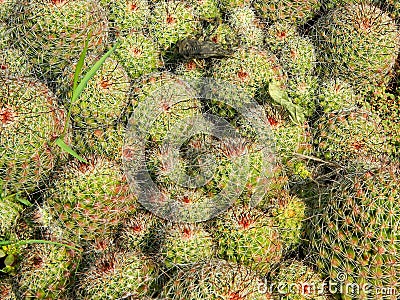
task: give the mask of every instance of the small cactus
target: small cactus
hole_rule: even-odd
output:
[[[128,252],[124,251],[114,252],[105,253],[94,262],[89,268],[79,275],[79,283],[76,289],[76,295],[77,299],[88,300],[113,299],[118,299],[128,297],[134,297],[137,299],[144,299],[151,292],[150,288],[157,276],[157,268],[154,263],[142,255],[133,251]]]
[[[383,129],[379,122],[379,118],[371,113],[363,109],[353,108],[348,110],[335,111],[321,117],[317,122],[314,129],[314,145],[317,156],[328,161],[345,166],[353,165],[361,167],[363,166],[369,168],[379,163],[380,157],[386,153],[386,155],[392,152],[391,146],[387,142]]]
[[[101,54],[104,49],[107,42],[107,37],[108,25],[105,12],[98,2],[93,0],[63,1],[28,0],[28,1],[17,0],[13,11],[8,18],[8,22],[10,27],[10,35],[14,41],[18,41],[17,45],[26,52],[30,60],[35,66],[35,75],[44,80],[53,81],[62,74],[62,71],[74,61],[80,54],[85,43],[90,33],[91,35],[88,45],[88,51],[95,55]]]
[[[118,164],[103,157],[87,157],[88,163],[84,163],[73,161],[68,164],[64,165],[63,169],[58,172],[46,194],[43,210],[45,214],[45,222],[51,228],[61,228],[75,240],[81,239],[85,242],[90,242],[110,236],[116,229],[123,219],[136,211],[136,199],[135,195],[131,194],[127,183]]]
[[[68,294],[68,286],[71,282],[77,267],[80,259],[80,255],[67,247],[49,244],[32,244],[26,251],[19,267],[17,277],[18,293],[19,299],[65,299]]]
[[[213,240],[211,236],[203,227],[201,223],[199,224],[167,224],[164,230],[163,239],[160,250],[161,257],[163,262],[168,268],[181,265],[198,262],[208,259],[214,256]]]
[[[16,296],[13,290],[12,280],[0,278],[0,295],[1,299],[6,300],[17,300]]]
[[[278,21],[281,22],[294,23],[298,25],[304,24],[314,16],[318,11],[321,5],[320,0],[298,0],[294,1],[278,0],[269,1],[261,0],[255,0],[253,5],[259,14],[270,22],[274,22]]]
[[[161,296],[168,299],[184,300],[188,299],[209,300],[231,300],[235,299],[246,300],[257,300],[266,299],[267,295],[260,293],[259,288],[262,283],[261,278],[253,271],[242,265],[239,265],[221,260],[210,260],[210,261],[199,263],[181,270],[167,283],[162,292]]]
[[[62,133],[65,120],[65,113],[57,104],[57,100],[47,87],[36,80],[31,79],[3,77],[0,89],[0,177],[0,186],[7,193],[24,192],[32,192],[50,173],[61,154],[61,149],[52,142]]]
[[[400,45],[399,40],[400,36],[398,28],[393,19],[386,13],[376,6],[362,3],[352,3],[337,7],[315,22],[313,35],[315,39],[319,64],[319,73],[324,78],[335,77],[351,85],[357,92],[362,94],[370,91],[374,91],[386,86],[392,77],[393,69]]]

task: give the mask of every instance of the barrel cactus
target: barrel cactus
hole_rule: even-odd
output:
[[[279,232],[273,219],[265,213],[255,208],[251,209],[244,206],[235,206],[217,218],[212,225],[219,255],[224,258],[235,263],[244,264],[261,273],[266,274],[270,269],[272,265],[280,261],[284,245]]]
[[[278,269],[272,272],[270,285],[274,293],[278,294],[282,297],[287,297],[294,300],[307,300],[305,299],[324,300],[329,299],[327,295],[327,287],[322,275],[315,271],[309,266],[307,266],[304,262],[296,260],[288,260],[283,262]]]
[[[242,265],[239,265],[221,260],[210,260],[210,261],[199,263],[181,270],[167,283],[162,292],[162,297],[169,299],[188,299],[215,300],[219,299],[228,300],[234,299],[253,300],[257,300],[266,299],[267,296],[258,290],[263,280],[253,271]]]
[[[143,299],[150,294],[150,288],[157,276],[157,268],[152,261],[140,254],[133,251],[117,251],[105,253],[96,260],[89,268],[79,275],[79,283],[76,289],[76,295],[77,299],[87,300],[114,299],[129,297],[134,297],[138,299]]]
[[[150,16],[148,28],[151,36],[159,46],[162,51],[167,50],[179,40],[192,35],[199,33],[200,28],[200,24],[199,20],[196,20],[195,15],[194,7],[186,4],[180,1],[172,0],[160,1],[155,3],[152,15]]]
[[[385,137],[383,129],[379,121],[379,117],[363,109],[356,108],[352,108],[347,110],[334,111],[323,116],[318,121],[314,129],[314,145],[317,156],[328,161],[344,166],[352,165],[358,167],[372,167],[379,163],[380,158],[384,155],[390,154],[393,150],[391,146],[386,142],[387,138]]]
[[[160,51],[153,40],[146,35],[140,32],[134,32],[119,38],[121,43],[117,49],[116,48],[115,56],[117,60],[126,71],[131,79],[136,79],[142,75],[150,73],[157,70],[158,67],[162,66],[162,62],[160,56]]]
[[[280,22],[294,23],[298,25],[304,24],[314,16],[318,11],[321,5],[320,1],[316,0],[308,1],[310,0],[294,1],[276,0],[272,1],[260,0],[255,0],[253,5],[261,16],[271,22],[279,21]]]
[[[57,100],[51,92],[48,87],[34,79],[14,78],[3,77],[0,89],[0,158],[0,186],[6,193],[31,192],[49,175],[61,153],[61,149],[52,142],[63,132],[65,119],[64,112],[57,104]]]
[[[100,4],[106,9],[107,13],[107,18],[109,21],[109,26],[115,33],[115,35],[120,37],[128,35],[134,32],[139,32],[146,26],[148,21],[148,17],[150,13],[150,6],[148,0],[120,0],[116,1],[110,0],[99,0]]]
[[[18,49],[12,48],[5,48],[0,50],[0,73],[6,76],[11,77],[29,77],[32,73],[32,67],[27,56],[23,52]]]
[[[95,55],[101,54],[105,47],[107,40],[108,23],[104,9],[99,5],[98,1],[90,0],[68,1],[21,0],[16,2],[15,8],[8,19],[11,37],[17,41],[20,48],[26,52],[31,61],[35,66],[35,74],[41,79],[53,81],[57,79],[65,68],[78,58],[89,36],[88,50]]]
[[[15,196],[2,197],[5,196],[0,194],[0,240],[6,240],[10,238],[10,234],[15,231],[15,227],[18,219],[23,209],[22,205],[15,199],[14,200]],[[1,189],[0,192],[1,194]]]
[[[214,256],[213,241],[212,237],[204,228],[201,223],[197,224],[172,224],[166,225],[165,231],[161,245],[160,252],[162,260],[167,267],[173,267],[177,265],[184,265],[202,261]]]
[[[364,93],[377,90],[381,87],[385,87],[392,77],[393,69],[400,45],[399,40],[400,34],[397,26],[392,18],[378,7],[363,3],[352,3],[336,7],[318,20],[314,26],[314,35],[317,48],[320,75],[324,78],[335,77],[351,85],[357,92]]]
[[[331,79],[322,83],[318,92],[318,102],[324,113],[327,113],[344,109],[350,109],[356,107],[361,101],[362,97],[356,94],[352,87],[347,83],[339,79]]]
[[[399,244],[398,215],[400,195],[399,190],[399,165],[393,162],[373,171],[352,172],[341,177],[333,185],[322,197],[323,201],[316,207],[320,210],[314,216],[309,228],[311,246],[317,266],[334,281],[343,285],[358,284],[359,289],[358,299],[378,299],[380,288],[393,288],[398,290],[400,269],[397,263],[399,259]],[[344,299],[352,299],[351,290],[343,292]]]
[[[19,299],[63,299],[67,297],[68,293],[68,286],[71,282],[80,260],[80,256],[78,252],[65,246],[49,244],[33,244],[27,249],[18,271],[17,277],[18,293]]]
[[[91,242],[109,237],[121,222],[126,217],[133,213],[136,208],[136,199],[135,195],[131,194],[127,183],[118,164],[103,157],[87,157],[87,163],[73,161],[63,166],[56,176],[47,192],[43,206],[44,220],[49,227],[60,231],[67,236],[76,241]]]

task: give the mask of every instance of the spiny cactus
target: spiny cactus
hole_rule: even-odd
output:
[[[296,39],[300,37],[296,27],[290,24],[278,22],[267,27],[265,31],[265,43],[269,50],[273,53],[277,55],[282,50],[284,45],[290,41]]]
[[[284,242],[284,248],[287,250],[292,248],[300,244],[301,240],[301,233],[305,218],[305,203],[299,198],[286,192],[281,195],[278,199],[276,207],[272,209],[275,221],[279,230],[281,237]]]
[[[398,27],[390,16],[377,7],[363,3],[354,3],[336,7],[325,15],[315,23],[313,36],[317,49],[320,75],[324,78],[336,77],[351,85],[359,94],[377,90],[381,87],[385,87],[391,78],[394,64],[397,57],[400,45],[399,40],[400,35]]]
[[[13,288],[12,281],[8,279],[6,279],[0,278],[0,295],[1,299],[6,300],[15,300],[17,299],[15,293],[13,292]]]
[[[179,40],[183,39],[191,35],[194,35],[200,31],[200,22],[195,17],[195,12],[193,6],[188,5],[180,1],[174,0],[169,0],[165,1],[155,2],[152,14],[150,17],[148,26],[150,34],[159,46],[161,50],[167,50]]]
[[[350,109],[356,107],[359,102],[361,101],[362,97],[358,95],[356,95],[352,87],[347,83],[335,78],[336,79],[331,79],[322,83],[318,92],[318,102],[322,109],[324,113],[328,113],[344,109]]]
[[[273,79],[279,80],[282,75],[282,70],[278,63],[277,58],[268,52],[254,48],[241,48],[236,51],[231,58],[222,59],[213,65],[211,71],[214,78],[228,81],[230,83],[234,84],[248,92],[250,96],[254,96],[258,93],[261,102],[266,97],[265,90],[268,86],[269,82]]]
[[[273,218],[261,211],[257,209],[244,206],[234,206],[215,220],[215,224],[211,225],[216,242],[219,255],[228,260],[237,263],[244,264],[264,274],[268,272],[273,264],[277,263],[281,258],[284,245]]]
[[[245,6],[234,9],[230,12],[228,16],[228,21],[232,29],[238,36],[241,42],[241,46],[247,46],[262,47],[264,42],[264,36],[262,26],[260,22],[256,17],[254,10],[249,6]]]
[[[278,270],[272,272],[271,277],[270,287],[273,293],[279,294],[282,297],[287,297],[287,299],[298,300],[312,299],[317,300],[322,300],[329,299],[327,295],[327,289],[324,285],[324,281],[322,275],[314,271],[311,267],[307,266],[304,262],[296,260],[289,260],[281,263]]]
[[[0,186],[7,193],[24,192],[31,192],[48,176],[55,164],[61,152],[60,148],[52,143],[62,132],[64,124],[64,111],[57,106],[57,100],[45,85],[33,79],[13,78],[2,77],[0,91]]]
[[[321,117],[314,128],[314,141],[315,151],[318,157],[345,166],[350,164],[359,167],[363,166],[369,168],[379,163],[379,158],[383,155],[392,153],[392,148],[388,144],[378,117],[364,109],[352,108],[353,109],[335,111]]]
[[[71,108],[71,116],[74,127],[78,128],[93,129],[103,128],[124,121],[124,113],[129,103],[130,80],[126,72],[116,60],[108,58],[88,83],[78,100],[74,102]],[[77,62],[76,61],[64,70],[63,75],[59,80],[59,87],[58,92],[67,104],[67,106],[72,94],[72,87],[74,79],[74,75]],[[90,67],[99,59],[95,56],[88,56],[85,60],[85,64],[83,68],[83,73],[86,73]]]
[[[313,251],[317,265],[321,271],[330,276],[331,280],[342,283],[343,287],[352,283],[358,284],[361,292],[357,295],[357,299],[381,299],[376,293],[382,287],[399,289],[400,269],[398,265],[399,257],[399,204],[400,196],[399,187],[400,169],[398,163],[390,163],[374,171],[366,171],[347,174],[337,180],[329,190],[323,195],[321,204],[316,204],[317,211],[309,225],[310,245]],[[343,295],[344,299],[352,299],[351,290],[347,294]],[[365,283],[371,285],[365,288]]]
[[[140,207],[132,215],[122,221],[122,227],[118,234],[117,244],[121,249],[140,252],[147,254],[155,254],[158,250],[160,241],[158,233],[160,229],[161,225],[160,219],[159,219],[152,213]]]
[[[160,58],[160,52],[155,43],[150,37],[140,32],[135,32],[120,38],[121,43],[114,53],[117,60],[125,69],[131,79],[136,79],[142,75],[150,73],[154,71],[159,67],[162,66],[162,62]]]
[[[221,17],[221,13],[219,9],[218,4],[219,0],[189,0],[185,2],[188,2],[194,9],[194,13],[195,17],[199,19],[206,20],[220,19]]]
[[[201,223],[196,224],[166,224],[161,245],[160,252],[163,263],[168,267],[173,267],[177,265],[185,265],[189,263],[193,263],[208,259],[214,256],[213,240],[211,236],[204,228]]]
[[[98,2],[93,0],[65,1],[25,0],[18,0],[13,12],[8,19],[11,37],[18,42],[19,47],[26,52],[31,61],[35,66],[35,73],[39,78],[52,81],[57,79],[65,68],[78,58],[89,35],[91,35],[88,45],[88,50],[95,55],[100,54],[105,48],[105,43],[107,43],[107,36],[108,26],[104,9],[100,6]]]
[[[0,51],[0,73],[5,76],[12,77],[29,77],[32,73],[32,67],[28,60],[27,56],[23,52],[18,49],[10,48],[5,48]]]
[[[150,287],[154,282],[157,277],[157,268],[154,263],[142,255],[132,251],[128,252],[107,252],[96,260],[85,272],[79,275],[79,283],[76,289],[76,295],[77,299],[88,300],[113,299],[118,299],[127,297],[131,297],[139,299],[144,299],[151,292]]]
[[[94,155],[101,155],[109,158],[110,160],[114,160],[120,163],[122,158],[123,153],[122,151],[124,143],[125,125],[121,123],[110,126],[95,128],[82,128],[75,130],[73,138],[73,142],[74,148],[77,153],[87,156]]]
[[[32,244],[26,251],[19,267],[17,276],[18,294],[18,299],[66,299],[68,292],[68,286],[71,282],[79,262],[80,256],[77,252],[66,247],[50,244]]]
[[[266,299],[267,295],[263,294],[259,291],[260,284],[262,283],[261,278],[253,271],[242,265],[239,265],[221,260],[213,260],[201,263],[183,269],[167,283],[162,292],[161,296],[168,299],[185,300],[183,299],[214,300],[220,299],[227,300],[239,299],[242,300],[257,300]]]
[[[150,11],[149,1],[147,0],[100,0],[100,4],[107,10],[107,18],[109,21],[109,27],[115,31],[115,35],[119,37],[125,36],[134,32],[138,32],[142,30],[147,24]]]
[[[21,204],[16,200],[14,196],[5,197],[5,195],[1,195],[1,189],[0,192],[0,240],[6,240],[10,238],[10,234],[15,231],[15,226],[23,208]]]
[[[262,17],[267,19],[269,22],[273,22],[277,21],[281,22],[294,23],[298,25],[304,24],[314,16],[318,11],[321,5],[320,0],[305,0],[295,1],[275,0],[271,1],[261,0],[255,0],[253,4],[257,11]]]
[[[129,191],[129,187],[120,169],[119,165],[103,157],[87,157],[88,163],[84,163],[73,161],[67,164],[58,172],[46,194],[43,210],[45,222],[50,228],[55,227],[60,227],[75,240],[81,239],[85,242],[89,242],[110,236],[123,219],[133,213],[136,208],[136,197]]]

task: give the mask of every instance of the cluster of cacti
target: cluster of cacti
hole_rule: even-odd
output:
[[[379,291],[398,291],[387,299],[397,299],[400,289],[398,208],[399,194],[400,113],[399,28],[400,4],[393,0],[315,0],[309,1],[253,0],[2,0],[0,7],[0,299],[160,299],[221,299],[230,300],[355,298],[380,299]],[[329,290],[329,283],[348,285],[351,290]],[[355,296],[350,292],[369,283],[371,288]],[[99,61],[114,44],[115,49],[99,66]]]
[[[379,288],[399,288],[399,280],[400,270],[398,264],[400,258],[398,241],[399,237],[399,220],[398,215],[400,195],[399,190],[399,164],[390,163],[375,171],[367,171],[347,174],[335,183],[327,192],[319,206],[319,214],[313,218],[313,222],[309,224],[309,231],[312,236],[310,241],[318,267],[333,280],[344,285],[353,283],[357,283],[360,288],[359,299],[378,299]],[[369,283],[369,287],[361,286]]]

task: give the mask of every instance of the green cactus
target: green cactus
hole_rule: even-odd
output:
[[[235,9],[230,12],[228,16],[228,21],[232,29],[239,37],[242,46],[250,46],[263,48],[264,36],[262,27],[259,21],[256,17],[254,10],[249,6],[244,6]]]
[[[36,80],[31,79],[3,77],[0,91],[0,186],[6,193],[27,192],[32,192],[50,173],[61,153],[61,149],[52,143],[62,132],[64,124],[64,111],[57,106],[57,100],[47,87]]]
[[[221,11],[226,12],[237,8],[241,8],[243,7],[248,6],[252,3],[251,2],[250,0],[219,0],[219,6],[221,10]]]
[[[303,262],[295,260],[289,260],[281,263],[279,269],[273,272],[272,271],[270,286],[274,288],[273,292],[277,293],[282,297],[287,297],[287,299],[296,300],[307,300],[305,299],[322,300],[329,299],[326,292],[327,286],[324,286],[324,281],[322,275],[316,272],[310,267]]]
[[[278,63],[277,58],[266,51],[260,50],[253,48],[241,48],[236,50],[232,57],[223,59],[220,60],[213,65],[211,69],[212,76],[217,79],[229,81],[228,82],[236,85],[240,88],[243,88],[249,95],[253,97],[257,94],[260,96],[255,100],[263,101],[267,101],[263,98],[269,97],[266,94],[266,90],[271,80],[281,78],[282,74],[282,70]]]
[[[155,264],[147,258],[142,255],[135,252],[107,252],[100,257],[83,273],[79,277],[79,283],[76,290],[76,295],[77,299],[88,300],[113,299],[118,299],[128,297],[132,297],[138,299],[144,299],[151,292],[150,287],[154,282],[157,277],[157,268]]]
[[[335,77],[349,84],[359,93],[373,92],[386,86],[391,79],[394,65],[399,49],[399,31],[393,19],[386,13],[377,7],[363,3],[342,5],[329,12],[316,22],[312,36],[317,47],[318,64],[321,77],[325,79]]]
[[[117,60],[125,69],[131,79],[135,79],[143,75],[156,71],[158,67],[162,67],[162,62],[160,58],[160,52],[155,43],[146,35],[140,32],[134,32],[119,39],[121,43],[114,53]]]
[[[211,225],[216,242],[219,255],[229,261],[246,265],[259,272],[266,274],[270,269],[272,265],[280,261],[284,245],[273,218],[269,216],[260,210],[243,206],[234,206],[215,220]]]
[[[107,17],[110,23],[109,26],[114,30],[116,35],[120,37],[128,35],[134,32],[138,32],[142,30],[147,24],[150,13],[150,8],[148,0],[100,0],[100,4],[107,9],[108,15]]]
[[[35,66],[35,74],[41,79],[53,81],[62,76],[62,72],[65,68],[73,63],[79,56],[89,35],[91,35],[88,45],[88,51],[95,55],[101,54],[105,47],[107,40],[108,23],[104,9],[99,5],[98,1],[90,0],[68,1],[22,0],[17,0],[13,12],[7,19],[10,29],[10,35],[17,43],[21,50],[26,52],[31,61]]]
[[[88,83],[78,100],[74,102],[71,108],[71,117],[75,128],[96,129],[111,126],[117,123],[126,121],[124,114],[129,103],[130,79],[125,71],[118,62],[111,58],[108,58],[94,76]],[[77,61],[76,61],[64,70],[63,75],[59,80],[59,95],[68,103],[72,95],[72,89]],[[88,56],[85,61],[82,73],[86,73],[90,67],[99,59],[95,56]]]
[[[119,235],[117,241],[117,246],[124,250],[136,251],[148,254],[153,254],[157,252],[159,247],[159,236],[158,234],[161,221],[152,213],[139,207],[133,215],[123,221],[121,230],[119,231]]]
[[[0,193],[0,240],[6,240],[10,238],[10,234],[15,231],[15,227],[18,219],[23,209],[22,205],[15,199],[13,199],[17,197],[13,196],[4,197]]]
[[[221,19],[221,13],[219,9],[218,4],[219,0],[189,0],[185,2],[188,2],[194,8],[194,12],[195,18],[206,20]]]
[[[335,111],[321,117],[317,122],[314,128],[314,149],[317,156],[325,160],[344,166],[352,165],[356,167],[371,167],[379,163],[379,158],[385,154],[389,154],[393,151],[388,143],[386,138],[378,116],[371,113],[363,109],[354,108],[347,110]]]
[[[24,53],[18,49],[10,48],[5,48],[0,50],[0,74],[3,74],[3,76],[14,77],[29,77],[32,73],[32,67],[28,60],[28,59]]]
[[[332,79],[322,83],[318,92],[318,101],[324,113],[328,113],[344,109],[350,109],[356,107],[361,100],[363,98],[356,94],[349,84],[338,79]]]
[[[163,51],[167,50],[178,41],[200,32],[200,22],[195,17],[195,12],[193,6],[188,5],[180,1],[174,0],[168,0],[166,1],[159,1],[154,4],[153,12],[149,20],[149,25],[148,25],[150,34],[156,42],[161,50]]]
[[[120,169],[119,165],[103,157],[87,157],[88,164],[84,163],[73,161],[63,167],[58,173],[45,195],[45,201],[43,205],[44,219],[45,223],[51,228],[60,228],[74,240],[82,239],[82,242],[91,242],[98,239],[106,238],[114,232],[123,219],[136,211],[136,197],[129,191],[129,187]]]
[[[278,21],[281,22],[294,23],[298,25],[304,24],[309,20],[317,13],[321,6],[320,0],[305,0],[295,1],[275,0],[271,1],[261,0],[255,0],[253,5],[259,14],[270,22],[274,22]]]
[[[32,244],[26,251],[19,267],[17,276],[18,294],[18,299],[66,299],[68,292],[68,287],[71,282],[80,260],[80,254],[64,246],[60,246],[51,244]]]
[[[348,284],[357,283],[361,289],[357,299],[380,299],[375,288],[392,288],[399,289],[400,268],[397,263],[399,259],[399,243],[398,216],[400,195],[399,188],[400,169],[398,164],[390,163],[374,171],[368,171],[346,174],[338,179],[328,191],[321,197],[322,201],[319,205],[315,203],[316,210],[308,229],[310,239],[309,243],[314,254],[314,258],[319,269],[334,281],[342,283],[343,287]],[[343,292],[342,299],[352,299],[351,291]],[[370,284],[370,287],[361,288],[363,284]]]
[[[117,125],[95,128],[84,128],[77,130],[75,130],[73,138],[73,143],[75,151],[80,154],[87,156],[94,155],[101,155],[115,161],[120,162],[123,154],[122,150],[124,145],[125,125],[123,124],[115,124]]]
[[[176,266],[180,266],[205,260],[214,256],[213,240],[211,236],[204,228],[201,223],[196,224],[166,224],[160,250],[161,257],[163,262],[168,268]]]
[[[266,295],[261,293],[259,290],[260,285],[262,285],[262,279],[253,271],[242,265],[239,265],[221,260],[210,260],[210,261],[199,263],[181,270],[167,283],[162,292],[161,296],[167,299],[182,300],[186,299],[211,300],[218,300],[216,299],[227,300],[237,299],[246,300],[257,300],[266,299]]]
[[[278,22],[267,27],[265,31],[265,43],[269,50],[277,56],[281,50],[282,51],[283,47],[290,41],[298,39],[300,37],[296,27],[290,24]],[[306,59],[308,58],[303,58]]]
[[[299,198],[286,192],[281,195],[277,200],[277,207],[272,210],[274,210],[273,214],[282,239],[285,249],[289,250],[296,246],[300,244],[301,240],[301,232],[304,224],[305,216],[305,203]]]

